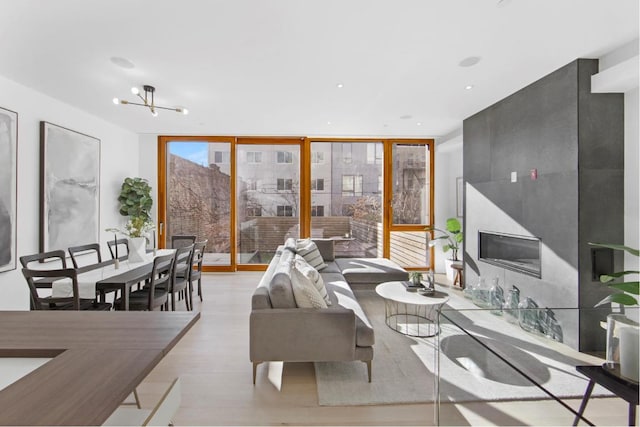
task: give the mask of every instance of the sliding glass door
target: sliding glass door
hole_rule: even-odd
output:
[[[231,266],[232,242],[232,219],[231,215],[233,202],[232,157],[232,139],[206,137],[208,138],[161,137],[159,154],[164,158],[164,173],[159,176],[159,188],[164,191],[164,197],[160,197],[159,222],[160,238],[165,247],[171,247],[172,237],[178,235],[195,235],[198,241],[207,240],[203,264],[208,271],[229,270]]]
[[[301,190],[300,167],[300,139],[258,139],[238,138],[236,149],[236,175],[237,195],[236,220],[237,250],[236,261],[238,265],[268,264],[273,256],[277,247],[283,243],[287,237],[300,237],[300,196]]]

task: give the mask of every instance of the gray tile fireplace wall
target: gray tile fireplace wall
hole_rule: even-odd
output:
[[[522,298],[530,296],[542,307],[592,307],[607,294],[606,287],[592,278],[591,249],[587,242],[623,243],[624,101],[623,94],[592,94],[590,90],[590,76],[598,71],[598,60],[578,59],[465,120],[463,125],[465,198],[464,243],[466,283],[476,283],[480,274],[489,282],[497,275],[505,292],[514,284],[520,288]],[[478,230],[536,237],[541,239],[541,275],[540,279],[478,261]],[[604,332],[598,324],[608,309],[604,309],[596,314],[564,315],[560,319],[565,343],[582,351],[596,351],[604,349]],[[622,268],[622,254],[615,254],[614,268]],[[512,182],[513,172],[517,182]]]

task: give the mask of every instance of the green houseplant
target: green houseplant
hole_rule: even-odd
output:
[[[611,283],[615,280],[625,276],[635,274],[635,275],[640,274],[640,271],[631,270],[613,273],[608,275],[601,275],[599,279],[603,283],[612,288],[624,291],[612,294],[608,296],[599,302],[595,307],[612,302],[624,305],[638,305],[638,302],[636,298],[628,294],[639,295],[640,282],[638,280],[620,283]],[[640,256],[640,251],[623,245],[592,243],[588,243],[593,246],[608,248],[615,250],[620,250],[625,251],[637,257]]]
[[[446,219],[446,231],[434,226],[428,226],[424,229],[427,231],[438,231],[444,234],[435,237],[429,242],[429,246],[434,246],[438,240],[446,240],[446,243],[442,247],[443,252],[453,251],[451,259],[458,262],[458,251],[463,242],[464,238],[460,221],[454,217]]]
[[[145,245],[148,240],[147,233],[155,228],[150,213],[153,204],[153,200],[150,193],[152,189],[147,180],[137,177],[132,178],[128,177],[123,181],[118,201],[120,202],[119,213],[129,218],[124,229],[116,228],[108,228],[106,231],[121,233],[129,237],[129,254],[130,260],[136,260],[141,261],[145,251]]]

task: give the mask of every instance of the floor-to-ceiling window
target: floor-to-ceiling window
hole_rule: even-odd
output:
[[[300,193],[301,189],[300,168],[300,139],[238,138],[236,146],[236,220],[237,250],[236,261],[237,265],[268,264],[273,256],[277,247],[289,237],[300,237]]]
[[[320,237],[334,240],[336,255],[344,257],[388,257],[406,267],[423,268],[430,263],[425,242],[425,226],[431,224],[433,217],[433,140],[203,137],[159,137],[159,217],[161,225],[161,238],[168,247],[173,234],[194,234],[209,241],[205,262],[209,270],[263,269],[287,237]]]
[[[232,265],[233,235],[232,231],[233,189],[233,159],[232,152],[233,138],[208,137],[204,138],[180,137],[161,137],[159,141],[159,157],[162,163],[159,176],[159,234],[161,242],[165,247],[170,247],[172,235],[195,235],[198,241],[207,240],[203,264],[209,270],[230,270]]]

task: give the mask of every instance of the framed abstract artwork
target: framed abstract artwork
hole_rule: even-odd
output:
[[[96,138],[43,121],[40,124],[40,164],[41,168],[40,205],[40,251],[47,251],[59,249],[66,250],[70,247],[99,241],[100,160],[100,140]]]
[[[16,269],[17,205],[17,163],[18,113],[0,107],[0,272]]]

